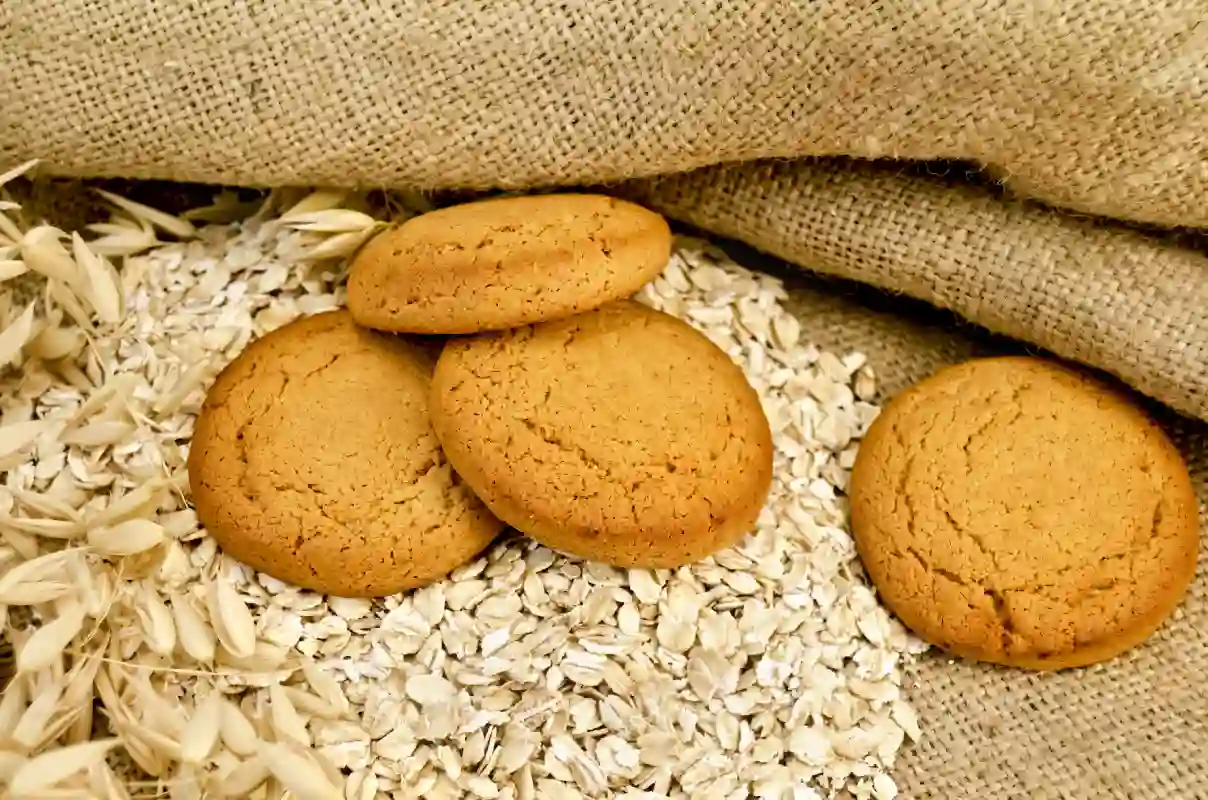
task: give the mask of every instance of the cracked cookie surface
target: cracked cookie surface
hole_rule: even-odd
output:
[[[460,480],[445,459],[432,430],[427,407],[433,360],[420,346],[403,339],[358,328],[345,310],[301,318],[251,343],[219,376],[207,396],[194,430],[188,465],[193,499],[199,518],[227,554],[276,578],[315,591],[346,597],[388,595],[436,580],[480,553],[503,528]]]
[[[660,274],[670,258],[671,236],[666,219],[642,206],[602,195],[558,194],[490,199],[448,207],[420,215],[372,238],[354,258],[348,282],[348,307],[360,324],[379,330],[431,334],[462,334],[505,329],[569,316],[629,296]]]
[[[921,638],[959,656],[1034,670],[1082,666],[1111,658],[1144,641],[1174,611],[1194,575],[1198,544],[1198,508],[1186,466],[1165,433],[1127,397],[1088,375],[1047,360],[1025,357],[978,359],[941,371],[889,401],[860,446],[850,485],[853,533],[863,563],[886,604]]]
[[[439,359],[433,380],[432,423],[452,464],[499,518],[555,550],[619,566],[670,567],[693,562],[736,543],[752,528],[770,489],[773,451],[770,430],[759,399],[738,366],[702,334],[680,320],[631,301],[619,301],[575,317],[499,333],[449,341]]]

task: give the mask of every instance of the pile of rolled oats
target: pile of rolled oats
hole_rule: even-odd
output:
[[[184,219],[108,194],[114,215],[82,236],[22,218],[18,204],[0,196],[0,507],[0,619],[15,656],[0,711],[0,797],[29,797],[474,798],[508,800],[592,798],[821,798],[845,789],[862,799],[891,800],[898,792],[888,772],[905,740],[920,736],[914,712],[900,690],[902,661],[923,649],[879,604],[861,572],[846,524],[845,487],[859,438],[876,414],[873,374],[861,356],[830,354],[800,340],[799,322],[783,310],[781,282],[743,269],[702,241],[680,238],[665,273],[641,292],[641,301],[690,321],[739,362],[763,398],[776,443],[774,485],[756,530],[738,546],[680,570],[623,570],[564,557],[521,537],[508,538],[437,585],[375,602],[319,596],[262,576],[222,556],[190,510],[185,465],[192,425],[211,380],[250,340],[298,316],[341,306],[344,261],[389,217],[413,213],[400,206],[378,214],[359,197],[324,191],[307,195],[275,191],[253,211],[228,196]]]

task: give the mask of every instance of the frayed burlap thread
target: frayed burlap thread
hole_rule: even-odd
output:
[[[1201,0],[1093,0],[1040,4],[1017,0],[804,3],[799,0],[573,3],[562,0],[504,0],[494,3],[359,1],[338,4],[223,0],[6,0],[0,17],[0,162],[45,158],[44,174],[166,179],[263,186],[332,184],[398,188],[509,188],[619,180],[751,159],[828,155],[976,161],[1023,193],[1084,212],[1169,226],[1208,226],[1208,26]]]

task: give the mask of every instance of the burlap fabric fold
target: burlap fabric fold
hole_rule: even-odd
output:
[[[977,161],[1024,193],[1081,211],[1171,226],[1208,226],[1208,30],[1203,0],[1032,2],[1028,0],[915,0],[893,3],[788,0],[583,3],[560,0],[291,2],[287,0],[5,0],[0,9],[0,159],[43,157],[54,174],[185,180],[239,184],[353,184],[400,187],[511,187],[623,179],[759,158],[833,155]]]
[[[1185,414],[1208,420],[1208,256],[1194,249],[1118,225],[1056,212],[1033,203],[1005,199],[985,188],[895,167],[829,160],[725,166],[615,187],[624,194],[699,228],[736,239],[815,271],[860,281],[929,302],[992,331],[1041,346],[1061,356],[1100,368]]]

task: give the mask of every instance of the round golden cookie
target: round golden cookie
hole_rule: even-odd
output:
[[[860,448],[849,485],[853,531],[861,559],[886,604],[923,640],[969,659],[1039,670],[1077,667],[1108,659],[1144,641],[1178,605],[1194,574],[1199,539],[1197,503],[1186,466],[1171,441],[1127,396],[1078,371],[1034,357],[978,359],[941,371],[891,400],[871,427]]]
[[[345,310],[301,318],[253,342],[219,376],[207,396],[195,428],[187,463],[197,516],[227,554],[282,581],[336,596],[369,597],[391,594],[436,580],[481,552],[503,528],[458,478],[445,460],[430,425],[427,406],[433,360],[420,347],[401,338],[360,329]]]
[[[348,307],[360,324],[380,330],[432,334],[459,334],[505,329],[569,316],[633,294],[661,273],[670,258],[671,232],[665,218],[639,205],[605,196],[581,193],[496,198],[444,208],[415,217],[374,237],[355,255],[348,281]]]
[[[680,320],[631,301],[618,301],[578,316],[499,333],[449,341],[437,364],[432,387],[433,425],[451,463],[498,517],[549,547],[573,555],[624,567],[671,567],[694,562],[735,543],[752,529],[770,488],[773,451],[770,430],[759,399],[738,366],[702,334]]]

